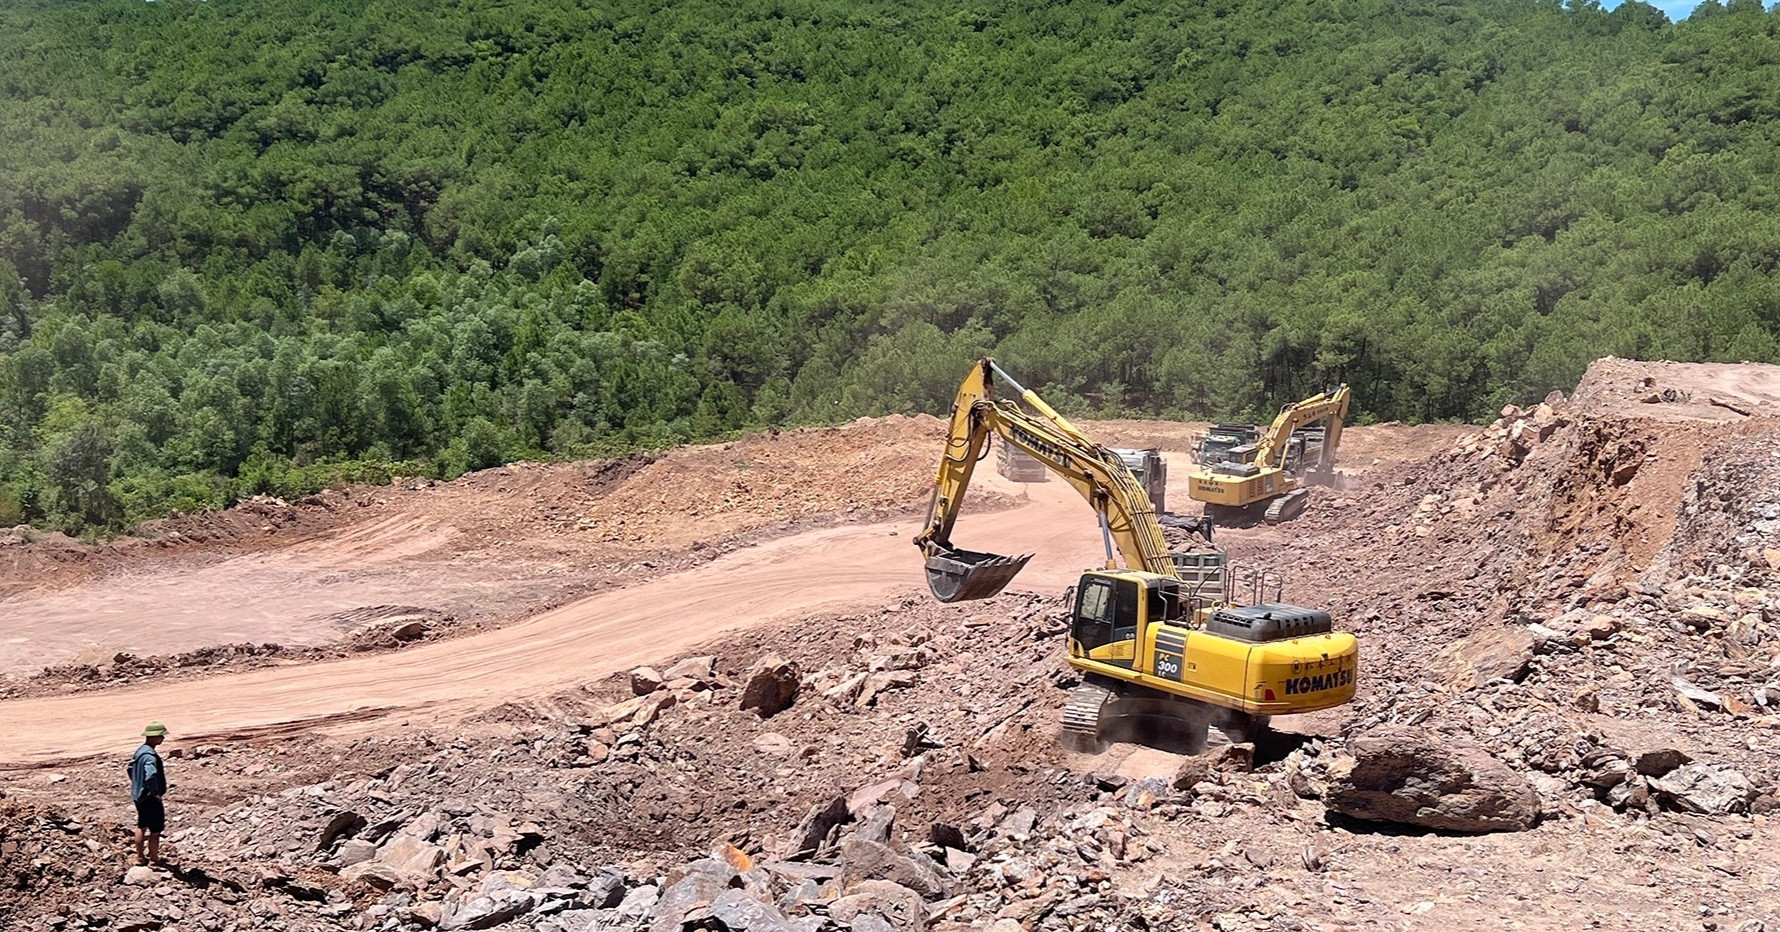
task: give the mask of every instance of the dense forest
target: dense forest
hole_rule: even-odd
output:
[[[992,352],[1068,410],[1200,417],[1258,415],[1337,379],[1351,383],[1363,418],[1469,419],[1569,384],[1598,355],[1780,361],[1780,19],[1755,0],[1709,1],[1680,24],[1636,0],[1607,11],[1587,0],[1097,0],[455,0],[12,0],[0,15],[0,520],[89,532],[253,495],[398,474],[450,475],[516,458],[610,453],[785,423],[826,422],[888,411],[943,411],[968,359]]]

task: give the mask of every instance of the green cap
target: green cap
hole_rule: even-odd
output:
[[[143,734],[146,737],[165,736],[167,733],[167,728],[162,722],[150,722],[144,729]]]

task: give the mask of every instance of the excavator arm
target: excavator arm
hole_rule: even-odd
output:
[[[1286,406],[1263,435],[1256,453],[1255,465],[1262,468],[1283,468],[1285,456],[1292,434],[1299,429],[1324,418],[1329,418],[1319,464],[1315,467],[1323,472],[1332,467],[1342,428],[1349,410],[1350,391],[1347,385],[1343,384],[1334,389]]]
[[[1107,550],[1108,568],[1115,567],[1114,550],[1129,568],[1175,576],[1173,559],[1147,493],[1116,453],[1093,442],[1030,390],[1021,386],[987,357],[977,362],[961,385],[952,410],[946,445],[940,462],[926,527],[914,540],[926,556],[927,579],[935,597],[944,603],[985,598],[998,594],[1026,564],[1031,555],[1012,557],[954,547],[950,537],[975,468],[985,455],[992,434],[1028,454],[1074,487],[1097,513]],[[1036,414],[1027,413],[1011,401],[996,398],[995,379],[1005,381]]]

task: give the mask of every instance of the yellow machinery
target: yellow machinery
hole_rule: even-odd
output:
[[[1189,497],[1205,504],[1205,514],[1221,523],[1251,515],[1256,505],[1265,503],[1264,520],[1271,525],[1298,516],[1308,502],[1307,481],[1332,481],[1335,459],[1350,400],[1350,389],[1343,385],[1285,407],[1267,430],[1261,433],[1252,451],[1238,448],[1227,451],[1223,462],[1211,462],[1202,454],[1200,464],[1188,474]]]
[[[1069,663],[1085,675],[1065,711],[1062,735],[1071,746],[1098,747],[1113,721],[1159,719],[1198,728],[1214,722],[1238,741],[1255,734],[1271,715],[1308,712],[1344,704],[1354,696],[1358,648],[1352,634],[1333,631],[1328,613],[1284,604],[1233,606],[1223,573],[1215,592],[1205,592],[1204,561],[1171,553],[1146,491],[1115,452],[1094,442],[987,358],[974,365],[954,403],[927,524],[914,541],[926,556],[927,583],[942,603],[988,598],[998,594],[1030,559],[960,549],[951,544],[951,534],[976,464],[985,456],[991,433],[1022,450],[1076,488],[1098,515],[1107,557],[1105,569],[1085,571],[1076,587],[1069,638]],[[994,378],[1004,379],[1037,414],[995,397]]]

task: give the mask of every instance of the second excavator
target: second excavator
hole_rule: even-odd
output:
[[[955,400],[926,527],[914,540],[924,554],[929,589],[942,603],[988,598],[998,594],[1031,559],[958,548],[950,539],[976,464],[985,457],[991,435],[1020,449],[1073,486],[1097,514],[1106,554],[1105,567],[1084,572],[1075,588],[1069,632],[1069,664],[1084,675],[1063,714],[1064,742],[1083,749],[1099,747],[1116,723],[1159,719],[1203,733],[1213,723],[1239,741],[1253,736],[1273,715],[1308,712],[1344,704],[1354,697],[1358,647],[1352,634],[1334,631],[1328,613],[1281,603],[1236,606],[1220,554],[1172,554],[1147,492],[1116,452],[1096,443],[987,358],[973,365]],[[997,378],[1011,386],[1032,412],[996,395]]]
[[[1216,425],[1200,447],[1200,462],[1188,475],[1189,498],[1204,503],[1206,516],[1223,524],[1250,517],[1257,508],[1268,525],[1288,520],[1303,512],[1309,500],[1308,482],[1332,482],[1335,460],[1350,402],[1350,391],[1346,384],[1286,406],[1265,431],[1234,425]],[[1248,444],[1240,442],[1246,435],[1253,438]]]

